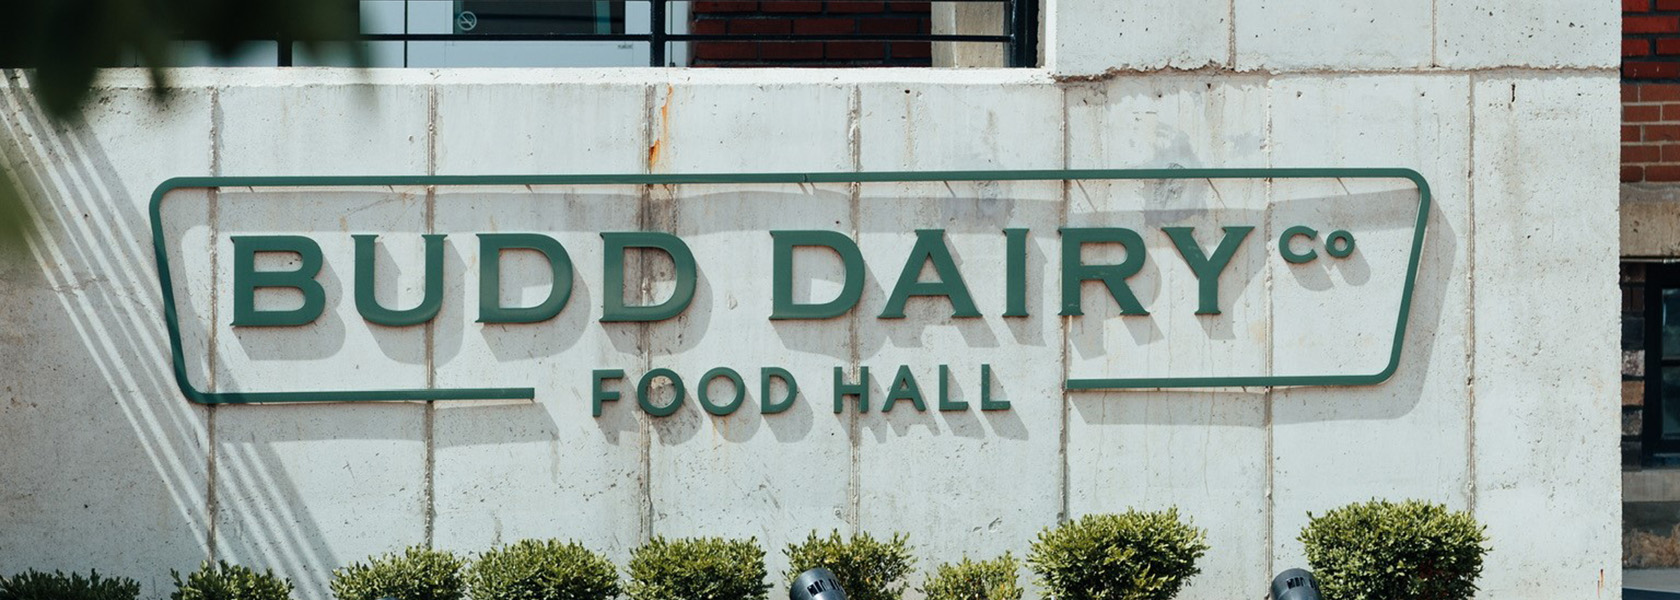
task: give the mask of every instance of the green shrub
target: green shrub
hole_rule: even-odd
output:
[[[213,564],[207,561],[183,581],[179,573],[171,569],[171,576],[177,588],[170,596],[171,600],[287,600],[292,590],[292,582],[275,576],[269,570],[259,574],[249,568],[220,561]]]
[[[563,543],[557,540],[522,540],[512,545],[484,552],[468,570],[466,579],[472,600],[604,600],[618,596],[621,590],[615,568],[608,559],[576,543]]]
[[[1413,500],[1399,503],[1374,500],[1335,509],[1321,516],[1312,517],[1297,539],[1304,544],[1306,555],[1325,598],[1332,600],[1461,600],[1473,597],[1486,548],[1485,530],[1469,513],[1448,511],[1443,505]]]
[[[124,578],[102,578],[95,569],[85,578],[79,573],[64,574],[56,571],[51,574],[31,570],[8,578],[0,577],[0,600],[136,600],[141,588],[135,580]]]
[[[371,558],[367,564],[358,562],[334,571],[330,587],[337,600],[378,600],[382,598],[394,598],[398,600],[461,600],[464,592],[463,569],[465,561],[452,553],[415,546],[405,549],[401,555],[393,553]]]
[[[1023,592],[1018,583],[1018,562],[1009,552],[993,560],[974,562],[965,557],[960,563],[939,565],[934,575],[928,579],[920,589],[928,600],[1021,600]]]
[[[631,600],[762,600],[768,597],[764,552],[754,539],[734,540],[719,538],[694,538],[670,540],[657,537],[633,551],[628,567],[630,579],[627,594]]]
[[[813,530],[803,543],[790,544],[785,551],[790,564],[785,580],[789,583],[801,573],[812,568],[824,567],[832,572],[850,600],[900,600],[908,585],[904,580],[911,570],[914,561],[907,543],[907,536],[897,533],[888,541],[881,543],[865,532],[844,540],[836,530],[826,537],[819,537]]]
[[[1042,531],[1032,546],[1028,562],[1038,576],[1047,598],[1054,600],[1166,600],[1174,597],[1188,579],[1200,572],[1195,562],[1206,553],[1205,532],[1180,519],[1176,507],[1160,512],[1130,510],[1124,513],[1091,515]]]

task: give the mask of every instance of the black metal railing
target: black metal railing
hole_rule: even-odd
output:
[[[673,33],[669,31],[668,4],[693,0],[609,0],[616,4],[642,3],[649,11],[650,33],[603,33],[595,32],[511,33],[489,32],[363,34],[361,40],[372,42],[544,41],[549,42],[584,41],[612,41],[650,44],[649,66],[668,66],[668,44],[679,42],[830,42],[856,41],[950,43],[955,41],[1004,44],[1010,67],[1032,67],[1038,64],[1038,0],[932,0],[938,2],[974,4],[987,3],[1005,5],[1003,31],[996,34],[874,33],[830,34],[713,34]],[[289,66],[289,53],[282,50],[281,66]],[[816,3],[824,0],[791,0]]]

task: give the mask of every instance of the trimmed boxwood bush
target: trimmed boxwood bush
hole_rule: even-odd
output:
[[[832,572],[850,600],[900,600],[908,586],[904,579],[912,569],[913,561],[905,534],[896,534],[887,542],[878,541],[865,532],[844,540],[836,529],[828,537],[820,537],[813,530],[804,542],[789,545],[785,551],[791,565],[783,580],[789,583],[801,573],[812,568],[824,567]]]
[[[178,572],[170,570],[177,589],[170,596],[171,600],[287,600],[292,590],[291,581],[275,576],[270,570],[258,573],[249,568],[220,561],[213,564],[206,560],[197,571],[190,573],[184,581]]]
[[[974,562],[965,557],[960,563],[947,563],[938,566],[935,572],[920,589],[928,600],[1021,600],[1023,592],[1018,583],[1018,562],[1009,552],[997,559]]]
[[[1477,591],[1475,581],[1481,573],[1486,546],[1485,529],[1468,513],[1450,511],[1443,505],[1413,500],[1398,503],[1376,500],[1345,506],[1316,517],[1309,514],[1310,521],[1299,536],[1315,576],[1326,599],[1333,600],[1467,600]]]
[[[398,600],[461,600],[464,593],[463,569],[466,561],[450,552],[432,550],[417,546],[406,548],[402,554],[393,553],[371,558],[367,564],[359,562],[334,570],[330,587],[337,600],[378,600],[382,598],[394,598]]]
[[[1201,571],[1195,564],[1206,551],[1205,532],[1180,519],[1176,508],[1158,512],[1130,510],[1124,513],[1090,515],[1041,532],[1031,548],[1028,563],[1038,576],[1047,598],[1054,600],[1166,600],[1174,597],[1188,579]]]
[[[558,540],[523,540],[509,546],[484,552],[468,569],[467,576],[470,597],[474,600],[606,600],[618,596],[621,590],[616,569],[608,559],[576,543],[564,543]]]
[[[657,537],[633,551],[628,567],[630,579],[626,595],[632,600],[762,600],[768,597],[764,552],[755,539],[691,538],[669,540]]]
[[[108,578],[100,576],[95,569],[85,578],[79,573],[66,574],[56,571],[50,574],[31,570],[8,578],[0,576],[0,600],[136,600],[141,588],[136,581],[126,578]]]

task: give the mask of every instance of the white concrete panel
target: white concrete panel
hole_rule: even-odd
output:
[[[1621,26],[1620,4],[1605,2],[1579,2],[1568,0],[1507,0],[1491,2],[1480,0],[1445,0],[1437,4],[1436,27],[1436,65],[1449,68],[1482,68],[1506,66],[1616,68],[1620,63],[1618,40]]]
[[[1351,71],[1426,67],[1431,64],[1432,26],[1432,3],[1424,0],[1328,3],[1309,0],[1234,0],[1236,69],[1278,71],[1318,70]]]
[[[450,235],[448,290],[435,338],[436,387],[533,387],[535,402],[455,402],[442,404],[434,416],[436,547],[476,551],[526,538],[575,539],[622,562],[645,534],[644,432],[631,395],[607,407],[599,420],[591,415],[591,370],[616,368],[639,374],[645,345],[635,325],[599,325],[603,295],[601,231],[638,231],[642,189],[638,186],[547,186],[535,188],[441,188],[437,194],[436,230]],[[645,86],[443,85],[438,89],[438,172],[446,174],[508,174],[633,173],[645,171]],[[573,266],[571,297],[557,317],[539,324],[479,324],[478,275],[483,265],[477,233],[541,233],[561,242]],[[502,297],[508,306],[531,306],[546,298],[553,283],[549,266],[533,251],[505,251],[502,258]]]
[[[1055,7],[1059,18],[1047,20],[1048,68],[1061,75],[1096,75],[1111,70],[1148,70],[1164,68],[1193,69],[1210,66],[1230,66],[1230,2],[1226,0],[1150,0],[1142,2],[1114,2],[1110,0],[1061,0]]]
[[[1267,518],[1265,397],[1257,392],[1128,391],[1069,393],[1067,403],[1067,516],[1178,506],[1184,516],[1208,531],[1211,548],[1184,594],[1188,598],[1241,597],[1267,582]],[[1118,226],[1136,229],[1148,245],[1148,261],[1132,286],[1152,315],[1117,317],[1117,305],[1099,285],[1086,285],[1081,298],[1086,314],[1067,323],[1068,375],[1154,375],[1265,374],[1266,329],[1252,326],[1263,321],[1267,307],[1258,234],[1251,234],[1221,284],[1221,316],[1197,316],[1195,282],[1159,227],[1194,226],[1204,248],[1211,248],[1216,225],[1261,225],[1266,201],[1263,184],[1252,181],[1151,181],[1125,182],[1083,181],[1069,186],[1067,226]],[[1255,167],[1264,164],[1265,118],[1264,79],[1254,77],[1216,78],[1128,78],[1069,90],[1067,98],[1069,165],[1078,168]],[[1091,264],[1123,259],[1120,249],[1092,246],[1083,253]]]
[[[1264,252],[1270,256],[1272,307],[1270,323],[1273,339],[1272,372],[1282,376],[1369,376],[1382,373],[1393,360],[1398,319],[1405,304],[1405,287],[1421,201],[1416,185],[1404,178],[1341,178],[1277,179],[1270,184],[1271,201],[1263,236]],[[1288,251],[1306,262],[1294,263],[1284,259],[1286,234]]]
[[[217,559],[271,570],[293,581],[297,598],[314,599],[332,598],[327,588],[332,569],[369,556],[425,542],[426,472],[423,407],[411,404],[371,403],[324,405],[235,405],[217,408],[213,430],[215,449],[215,544]]]
[[[1255,392],[1120,392],[1071,394],[1068,421],[1068,518],[1133,509],[1162,510],[1177,506],[1181,517],[1206,531],[1210,549],[1198,563],[1203,573],[1191,579],[1180,597],[1202,599],[1242,597],[1266,586],[1272,574],[1268,572],[1266,466],[1265,395]]]
[[[217,261],[219,290],[213,336],[216,351],[214,392],[329,391],[425,388],[427,379],[426,326],[391,327],[369,323],[357,307],[354,235],[377,234],[374,267],[375,299],[387,309],[402,310],[418,306],[424,297],[425,257],[422,235],[427,229],[426,198],[423,188],[411,187],[388,191],[370,188],[341,192],[226,189],[219,194]],[[315,242],[324,258],[317,279],[326,294],[323,314],[308,325],[275,327],[233,325],[236,298],[234,237],[302,234]],[[300,292],[282,288],[258,288],[254,294],[254,307],[260,311],[293,309],[304,303]],[[296,254],[259,252],[254,260],[257,271],[294,271],[301,267]]]
[[[153,187],[169,176],[209,174],[209,90],[178,89],[168,110],[154,103],[149,90],[124,87],[95,90],[80,127],[55,127],[29,98],[21,78],[5,80],[0,92],[0,160],[23,188],[35,219],[28,240],[0,241],[0,362],[8,373],[0,378],[0,439],[8,440],[0,464],[0,558],[9,574],[29,569],[86,571],[91,568],[140,580],[145,594],[162,595],[168,590],[167,567],[188,567],[205,557],[209,520],[205,507],[206,456],[203,412],[176,393],[154,266],[148,205]],[[171,257],[180,262],[184,253],[207,254],[209,208],[204,195],[187,193],[167,208]],[[203,376],[203,336],[188,335],[193,373]],[[182,287],[207,288],[208,271],[184,281]],[[146,553],[111,540],[146,540]]]
[[[437,89],[437,166],[439,174],[526,174],[638,173],[646,171],[646,143],[636,143],[645,138],[647,85],[464,85],[440,85]]]
[[[302,598],[326,598],[330,570],[351,560],[425,541],[426,486],[425,407],[417,404],[363,405],[330,404],[218,408],[212,433],[215,448],[216,548],[219,557],[270,566],[294,579]],[[221,193],[219,255],[231,256],[230,234],[314,231],[326,261],[319,280],[328,291],[327,313],[312,325],[298,328],[230,328],[231,299],[221,297],[224,335],[217,335],[217,387],[223,390],[415,388],[427,386],[425,326],[387,328],[368,324],[355,310],[352,233],[379,233],[377,297],[391,308],[408,308],[420,298],[423,260],[419,235],[427,231],[425,195],[419,188],[326,193],[298,191],[259,196],[226,189]],[[219,172],[226,175],[330,175],[425,174],[427,166],[429,87],[345,85],[326,77],[318,83],[295,81],[293,85],[235,87],[222,90],[217,122]],[[284,291],[258,295],[258,305],[293,301]],[[231,261],[221,261],[220,287],[231,289]],[[259,268],[284,268],[284,257],[259,258]]]
[[[1175,76],[1117,78],[1109,81],[1069,86],[1066,92],[1068,167],[1078,169],[1108,168],[1228,168],[1264,166],[1265,120],[1265,79],[1257,76],[1199,77]]]
[[[680,186],[669,201],[661,193],[659,216],[675,220],[672,230],[690,246],[698,264],[698,286],[693,303],[679,318],[650,324],[651,355],[642,359],[652,368],[670,368],[680,376],[686,389],[680,410],[672,416],[653,418],[651,451],[653,535],[755,537],[765,549],[771,581],[781,588],[787,559],[781,550],[812,530],[850,529],[852,444],[849,432],[852,415],[832,412],[833,368],[850,368],[854,344],[847,318],[772,321],[771,230],[825,230],[849,234],[853,228],[850,193],[846,184],[828,185]],[[820,303],[838,294],[845,277],[834,253],[811,247],[795,251],[795,286],[795,299]],[[744,380],[746,397],[738,411],[724,417],[706,413],[699,402],[703,374],[716,367],[732,368]],[[786,411],[764,415],[761,368],[786,367],[796,379],[800,394]],[[647,369],[633,363],[627,366],[625,411],[634,409],[634,385]],[[713,405],[728,404],[736,391],[725,379],[709,387]],[[656,405],[667,405],[672,395],[662,382],[653,392]],[[648,272],[660,282],[669,279],[668,271],[656,266]],[[786,391],[777,383],[769,400],[781,401]],[[657,283],[652,298],[661,300],[669,293]],[[798,153],[793,147],[778,147],[778,151]]]
[[[1278,262],[1267,253],[1266,186],[1262,180],[1191,180],[1081,181],[1071,184],[1066,223],[1069,228],[1121,227],[1136,232],[1143,242],[1144,264],[1125,284],[1146,314],[1124,314],[1120,302],[1098,281],[1081,285],[1081,315],[1067,320],[1067,374],[1075,379],[1263,376],[1271,373],[1267,360],[1269,303],[1266,274],[1269,262]],[[1189,227],[1205,255],[1211,255],[1231,236],[1241,236],[1238,248],[1218,280],[1218,315],[1200,314],[1200,280],[1183,259],[1174,241],[1163,230],[1167,227]],[[1080,253],[1084,265],[1116,265],[1130,258],[1118,243],[1087,244]],[[1227,227],[1250,227],[1247,233],[1223,230]],[[1058,288],[1056,307],[1062,305]]]
[[[779,584],[786,565],[782,549],[811,530],[848,529],[852,440],[848,436],[849,416],[832,413],[832,369],[851,365],[852,341],[845,319],[770,322],[770,229],[817,229],[850,233],[853,227],[847,185],[754,186],[686,186],[654,189],[655,210],[648,220],[650,229],[675,232],[689,243],[699,264],[699,286],[693,305],[679,318],[649,325],[650,366],[675,369],[689,388],[683,409],[675,415],[654,420],[651,447],[653,534],[669,536],[716,535],[759,538],[773,583]],[[850,88],[837,86],[685,85],[656,89],[649,165],[654,171],[675,173],[827,171],[852,171]],[[738,370],[749,389],[746,405],[732,416],[716,417],[702,411],[696,400],[701,374],[720,365]],[[837,293],[843,276],[831,252],[812,249],[798,252],[797,275],[812,278],[809,287],[794,287],[813,302]],[[765,366],[787,366],[798,380],[801,395],[787,412],[761,416],[760,371]],[[670,276],[665,263],[649,263],[649,276],[658,282]],[[656,282],[651,296],[662,299],[668,287]],[[729,384],[721,382],[711,388],[720,395],[729,393]]]
[[[1418,170],[1430,184],[1433,198],[1401,362],[1391,380],[1375,386],[1347,388],[1287,388],[1274,391],[1272,414],[1275,566],[1305,564],[1297,537],[1308,515],[1373,498],[1429,500],[1460,510],[1469,507],[1468,434],[1470,404],[1467,367],[1470,286],[1469,81],[1465,76],[1374,75],[1281,77],[1272,83],[1272,165],[1279,167],[1400,167]],[[1406,180],[1310,180],[1274,183],[1273,224],[1267,250],[1274,251],[1283,227],[1303,223],[1319,230],[1321,238],[1337,228],[1355,233],[1355,254],[1336,260],[1319,247],[1320,260],[1298,265],[1276,261],[1274,275],[1274,367],[1279,374],[1372,373],[1387,363],[1419,196]],[[1310,245],[1298,239],[1290,245],[1302,251]]]
[[[858,238],[868,270],[863,303],[853,316],[857,325],[860,363],[870,369],[870,411],[858,416],[859,527],[878,536],[907,532],[924,570],[961,557],[990,558],[1011,550],[1019,556],[1040,529],[1055,524],[1063,506],[1061,469],[1061,329],[1056,310],[1053,260],[1061,214],[1062,183],[1054,182],[946,182],[865,185],[860,188]],[[984,95],[976,86],[882,85],[861,87],[861,169],[868,171],[1051,169],[1062,167],[1062,129],[1052,117],[1061,111],[1062,93],[1053,86],[1023,86]],[[879,319],[916,243],[916,229],[944,229],[944,241],[981,318],[954,318],[952,302],[936,298],[910,298],[903,319]],[[1006,317],[1007,228],[1029,229],[1025,253],[1027,317]],[[904,399],[882,412],[900,366],[908,366],[927,404],[923,412]],[[989,388],[991,400],[1010,402],[1009,410],[982,410],[982,390]],[[968,406],[941,411],[940,394],[948,385],[950,400]],[[939,278],[928,265],[917,264],[923,282]],[[948,381],[941,383],[939,365],[949,366]]]
[[[1480,587],[1488,597],[1585,598],[1619,589],[1619,472],[1616,445],[1619,413],[1616,170],[1617,77],[1608,75],[1492,77],[1474,82],[1475,247],[1474,258],[1475,509],[1494,543]],[[1546,527],[1535,526],[1543,514]]]
[[[852,170],[853,161],[849,151],[850,120],[848,108],[853,92],[851,87],[831,84],[801,85],[690,82],[678,80],[657,88],[652,115],[652,140],[647,151],[650,172],[689,173],[731,173]]]
[[[321,175],[425,175],[428,147],[428,112],[430,87],[415,85],[349,85],[332,81],[324,83],[300,82],[296,85],[240,86],[221,90],[217,132],[219,173],[232,176]]]
[[[638,231],[638,186],[560,187],[534,188],[458,188],[439,191],[436,227],[451,234],[446,261],[449,272],[463,274],[446,279],[446,300],[435,331],[436,388],[534,387],[535,401],[465,401],[440,404],[434,422],[436,524],[434,542],[438,547],[477,551],[527,538],[575,539],[620,561],[641,540],[644,514],[643,433],[632,394],[605,406],[602,418],[591,416],[591,372],[595,369],[621,369],[638,373],[645,347],[634,324],[601,324],[603,253],[599,231]],[[477,233],[539,233],[560,241],[574,269],[570,298],[557,317],[540,323],[479,324],[478,275],[487,258],[479,255]],[[546,298],[554,280],[548,264],[534,251],[503,251],[501,297],[507,306],[533,306]]]

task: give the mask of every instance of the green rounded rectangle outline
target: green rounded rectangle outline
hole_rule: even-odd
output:
[[[1203,179],[1408,179],[1418,188],[1419,205],[1391,350],[1386,366],[1376,373],[1329,375],[1274,375],[1203,377],[1071,378],[1064,382],[1064,391],[1090,391],[1136,389],[1378,385],[1396,373],[1401,357],[1432,199],[1428,183],[1420,173],[1410,168],[1179,168],[1171,169],[1081,169],[1059,170],[668,174],[531,175],[303,176],[223,176],[171,178],[158,185],[148,207],[175,382],[188,400],[201,405],[318,402],[474,400],[534,400],[535,388],[446,388],[269,392],[207,392],[196,389],[188,378],[160,209],[165,195],[177,189],[236,187],[248,188],[410,186],[769,184],[973,181],[1164,180]]]

